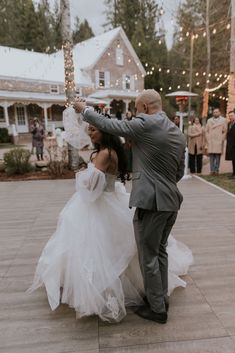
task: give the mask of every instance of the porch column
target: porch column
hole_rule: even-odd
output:
[[[4,116],[6,124],[6,125],[8,128],[10,124],[9,123],[8,107],[8,104],[6,103],[4,103]]]
[[[110,103],[111,105],[111,100],[110,99],[106,99],[107,104],[109,108],[110,109],[106,112],[109,114],[112,114],[110,112],[111,108]],[[105,108],[106,110],[106,107]]]
[[[47,110],[48,106],[45,104],[43,107],[44,111],[44,116],[45,128],[47,131],[48,123],[48,111]]]
[[[126,107],[125,112],[127,113],[128,112],[128,108],[129,104],[131,101],[132,100],[124,100]]]

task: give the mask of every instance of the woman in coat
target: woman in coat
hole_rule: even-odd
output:
[[[191,173],[195,173],[195,172],[200,174],[202,169],[203,143],[204,145],[204,135],[202,126],[198,117],[196,117],[191,124],[188,129],[188,139],[189,161],[189,165],[190,171]]]

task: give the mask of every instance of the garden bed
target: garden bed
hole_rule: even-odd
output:
[[[75,178],[75,172],[71,170],[67,170],[62,176],[56,177],[51,176],[47,171],[35,171],[31,172],[21,175],[13,175],[9,176],[4,172],[0,172],[0,182],[7,181],[21,181],[40,180],[44,180],[73,179]]]

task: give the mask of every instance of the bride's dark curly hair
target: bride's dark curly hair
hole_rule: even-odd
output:
[[[91,159],[94,153],[98,153],[101,149],[106,148],[108,149],[111,159],[111,150],[113,150],[116,152],[118,159],[118,168],[119,176],[118,176],[121,180],[121,182],[125,183],[126,178],[125,177],[127,173],[127,161],[126,156],[120,137],[113,135],[110,134],[101,130],[100,130],[102,134],[102,141],[100,144],[96,144],[94,145],[95,149],[91,155]]]

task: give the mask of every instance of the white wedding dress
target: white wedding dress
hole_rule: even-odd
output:
[[[126,306],[142,304],[143,288],[142,279],[139,267],[133,230],[132,221],[134,211],[128,208],[129,195],[122,184],[116,181],[116,177],[112,175],[103,173],[90,163],[87,169],[76,174],[76,192],[68,202],[60,214],[56,231],[45,246],[38,263],[33,283],[29,290],[31,292],[44,284],[46,288],[48,300],[52,310],[56,309],[60,303],[66,303],[75,309],[78,317],[96,314],[103,320],[114,322],[120,321],[126,314]],[[186,274],[189,266],[192,262],[192,253],[187,247],[170,236],[168,248],[169,262],[169,294],[178,286],[185,287],[186,283],[177,276]]]

